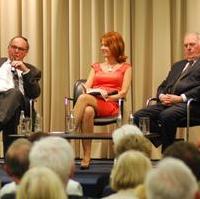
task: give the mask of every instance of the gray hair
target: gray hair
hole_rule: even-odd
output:
[[[112,137],[114,144],[116,144],[126,135],[139,135],[143,136],[143,134],[139,128],[137,126],[133,125],[126,124],[121,127],[117,129],[113,132]]]
[[[147,196],[148,199],[190,199],[194,198],[195,194],[198,190],[198,185],[196,180],[190,169],[180,160],[172,158],[165,158],[159,163],[158,164],[155,169],[151,170],[147,175],[146,181],[145,181]]]
[[[185,37],[189,35],[195,35],[199,42],[200,40],[200,33],[198,32],[187,32],[185,35]]]
[[[74,152],[72,147],[67,140],[64,139],[59,137],[49,136],[51,137],[46,137],[34,143],[29,156],[30,162],[30,167],[41,166],[45,166],[51,169],[56,173],[58,174],[62,181],[66,184],[71,173],[72,169],[74,165]]]

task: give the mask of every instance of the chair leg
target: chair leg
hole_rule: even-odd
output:
[[[194,99],[192,98],[188,100],[187,103],[187,122],[186,129],[187,127],[186,132],[186,141],[189,141],[189,134],[190,120],[190,105],[193,100],[194,102]]]

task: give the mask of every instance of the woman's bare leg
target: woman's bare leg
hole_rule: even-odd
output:
[[[97,101],[95,97],[87,94],[83,94],[81,95],[80,95],[74,107],[74,114],[76,121],[76,127],[78,128],[81,124],[83,119],[83,115],[85,111],[85,109],[87,106],[91,106],[95,109],[97,105]]]
[[[77,130],[79,127],[81,131],[83,133],[91,133],[93,132],[94,124],[95,109],[97,105],[97,101],[95,97],[87,94],[82,94],[78,99],[75,105],[74,110],[74,114],[76,122],[76,126]],[[81,168],[85,168],[85,169],[89,167],[91,151],[91,140],[83,140],[82,143],[84,154],[83,160],[82,160],[81,164]]]
[[[84,113],[81,127],[82,133],[93,133],[94,125],[94,120],[95,112],[93,107],[89,106],[87,106]],[[84,169],[84,165],[87,169],[89,166],[91,155],[91,140],[82,140],[82,144],[84,153],[83,161],[82,159],[81,165]]]

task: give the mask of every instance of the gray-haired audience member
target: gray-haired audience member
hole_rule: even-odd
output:
[[[50,169],[46,167],[36,167],[28,170],[23,177],[18,188],[16,196],[16,199],[67,199],[67,196],[65,192],[64,186],[57,174]]]
[[[126,124],[124,125],[119,128],[118,128],[115,130],[114,131],[112,135],[112,138],[114,145],[118,143],[124,136],[129,135],[139,135],[143,136],[143,134],[139,128],[137,126],[133,125]]]
[[[45,166],[51,169],[56,173],[57,173],[62,181],[67,187],[67,191],[66,191],[68,195],[83,195],[82,188],[79,183],[70,179],[72,176],[74,172],[75,163],[74,160],[74,152],[72,147],[67,140],[64,139],[59,137],[53,136],[49,136],[44,138],[43,138],[38,141],[34,142],[29,158],[30,158],[30,167],[43,166]],[[70,186],[69,188],[69,184],[70,182]]]
[[[9,146],[9,147],[6,153],[5,158],[5,164],[4,168],[7,173],[11,178],[13,180],[12,182],[5,185],[4,185],[0,191],[0,198],[1,198],[5,195],[11,193],[16,192],[17,187],[20,182],[21,179],[26,171],[28,170],[29,166],[29,153],[31,149],[32,145],[33,144],[26,139],[21,138],[16,140]]]
[[[183,161],[177,159],[171,158],[165,158],[159,162],[155,169],[154,169],[147,174],[147,177],[145,182],[147,197],[149,199],[199,199],[200,195],[197,182],[193,174],[189,168],[185,165]]]
[[[181,160],[190,168],[197,179],[199,182],[200,180],[200,152],[198,148],[192,143],[181,141],[180,142],[176,142],[171,145],[164,151],[163,155],[164,159],[166,157],[172,157],[177,158]]]

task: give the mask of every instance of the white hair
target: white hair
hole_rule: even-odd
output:
[[[51,136],[49,137],[45,137],[40,140],[35,142],[32,148],[29,156],[30,162],[30,167],[41,166],[45,166],[51,169],[56,173],[57,173],[63,182],[65,184],[66,184],[71,173],[73,167],[75,163],[74,161],[75,155],[74,157],[74,152],[72,147],[67,140],[64,139],[60,137]]]
[[[142,132],[137,126],[133,125],[126,124],[117,129],[113,132],[112,137],[114,144],[117,144],[121,139],[122,138],[126,135],[139,135],[143,136],[143,133]]]
[[[183,161],[177,159],[171,158],[165,158],[159,163],[158,164],[155,169],[151,170],[147,175],[147,177],[145,183],[146,188],[147,196],[148,199],[190,199],[195,198],[195,195],[198,190],[198,185],[196,180],[190,169],[185,165]]]
[[[185,35],[185,37],[189,35],[195,35],[200,42],[200,33],[198,32],[187,32]]]

